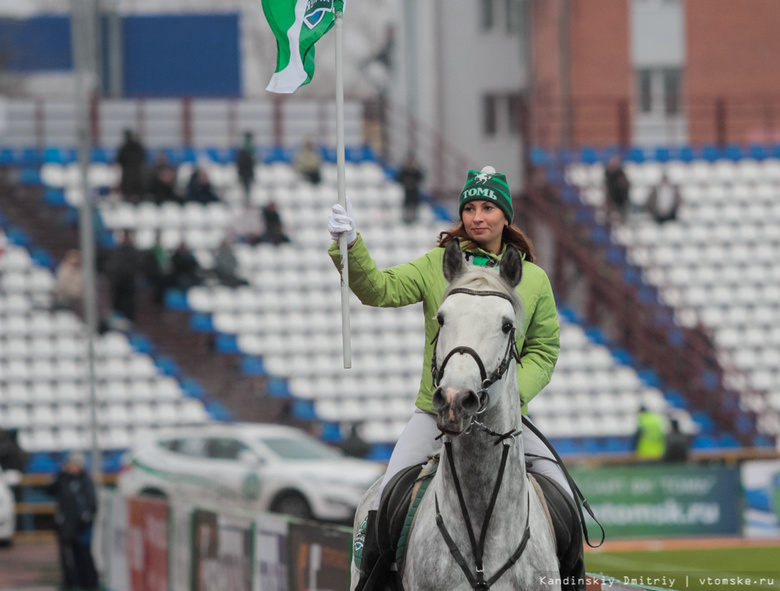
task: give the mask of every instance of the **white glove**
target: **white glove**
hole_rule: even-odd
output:
[[[339,204],[334,204],[328,220],[328,229],[333,240],[338,240],[341,233],[347,232],[347,243],[350,244],[356,240],[357,236],[351,201],[347,196],[346,201],[346,210]]]

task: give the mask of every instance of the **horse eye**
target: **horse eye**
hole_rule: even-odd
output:
[[[502,331],[503,329],[504,334],[509,334],[514,327],[511,321],[505,321],[502,326]]]
[[[440,314],[438,314],[437,317],[437,321],[440,327],[444,325],[444,317]]]

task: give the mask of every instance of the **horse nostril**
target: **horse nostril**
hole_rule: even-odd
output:
[[[432,402],[434,410],[438,412],[445,407],[446,403],[445,399],[442,392],[442,388],[438,387],[434,392]]]
[[[476,413],[480,408],[481,404],[479,396],[472,390],[468,390],[465,394],[462,401],[462,407],[464,411],[472,413]]]

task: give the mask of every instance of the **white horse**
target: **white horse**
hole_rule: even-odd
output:
[[[444,443],[438,469],[417,509],[400,575],[406,591],[490,589],[495,590],[560,590],[556,550],[545,511],[526,473],[522,433],[521,403],[516,380],[517,349],[514,335],[523,307],[514,289],[522,277],[521,254],[509,246],[500,263],[500,272],[465,264],[457,241],[451,241],[444,252],[443,272],[450,284],[437,315],[440,327],[435,346],[432,368],[435,388],[433,402]],[[378,482],[366,493],[355,517],[356,535],[378,492]],[[352,590],[359,579],[359,570],[352,564]]]

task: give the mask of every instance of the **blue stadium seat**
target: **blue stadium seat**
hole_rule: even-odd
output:
[[[655,148],[655,159],[659,162],[666,162],[670,161],[671,157],[671,153],[669,148],[660,146]]]
[[[585,164],[594,164],[599,161],[598,155],[595,149],[591,147],[583,147],[580,151],[580,161]]]
[[[279,397],[291,397],[291,394],[287,380],[283,378],[269,378],[267,385],[267,391],[270,396]]]
[[[91,149],[90,156],[90,161],[94,163],[100,163],[109,164],[114,161],[114,150],[112,149],[96,146]]]
[[[340,424],[336,422],[329,421],[322,424],[322,430],[321,428],[320,438],[324,441],[332,443],[337,443],[343,441],[343,437],[341,433]]]
[[[228,421],[232,420],[232,414],[221,404],[212,400],[205,405],[206,410],[211,417],[216,420],[221,421]]]
[[[198,381],[191,378],[186,378],[181,381],[180,385],[185,396],[201,400],[206,396],[205,391]]]
[[[206,313],[193,313],[190,319],[190,327],[197,332],[210,333],[214,331],[212,316]],[[235,342],[235,337],[232,338]]]
[[[293,404],[293,408],[292,412],[294,417],[301,420],[313,420],[317,419],[314,407],[313,402],[309,400],[296,400]]]
[[[656,373],[656,372],[650,369],[643,369],[638,372],[638,376],[647,386],[656,388],[661,387],[662,383],[661,379]]]
[[[53,189],[49,188],[44,193],[44,202],[49,205],[54,206],[63,206],[68,204],[65,197],[65,192],[61,189]]]
[[[713,162],[720,158],[720,150],[716,146],[712,145],[705,145],[702,149],[702,157],[709,162]]]
[[[185,311],[189,310],[186,295],[184,291],[177,289],[168,289],[165,294],[165,307],[170,310],[179,311]]]
[[[533,164],[539,166],[546,164],[548,162],[548,158],[546,152],[539,148],[532,148],[531,150],[530,159]]]
[[[762,160],[767,159],[768,155],[767,151],[764,146],[760,145],[751,145],[749,149],[749,153],[750,157],[756,160]]]
[[[693,149],[689,146],[682,146],[679,151],[679,159],[684,162],[691,162],[695,159],[695,155]]]
[[[263,363],[259,357],[246,356],[241,359],[241,370],[245,375],[256,376],[264,376],[268,375]],[[239,352],[237,344],[235,353]]]
[[[27,472],[33,474],[37,474],[56,473],[59,469],[60,464],[52,458],[49,454],[41,453],[33,453],[28,461]]]

